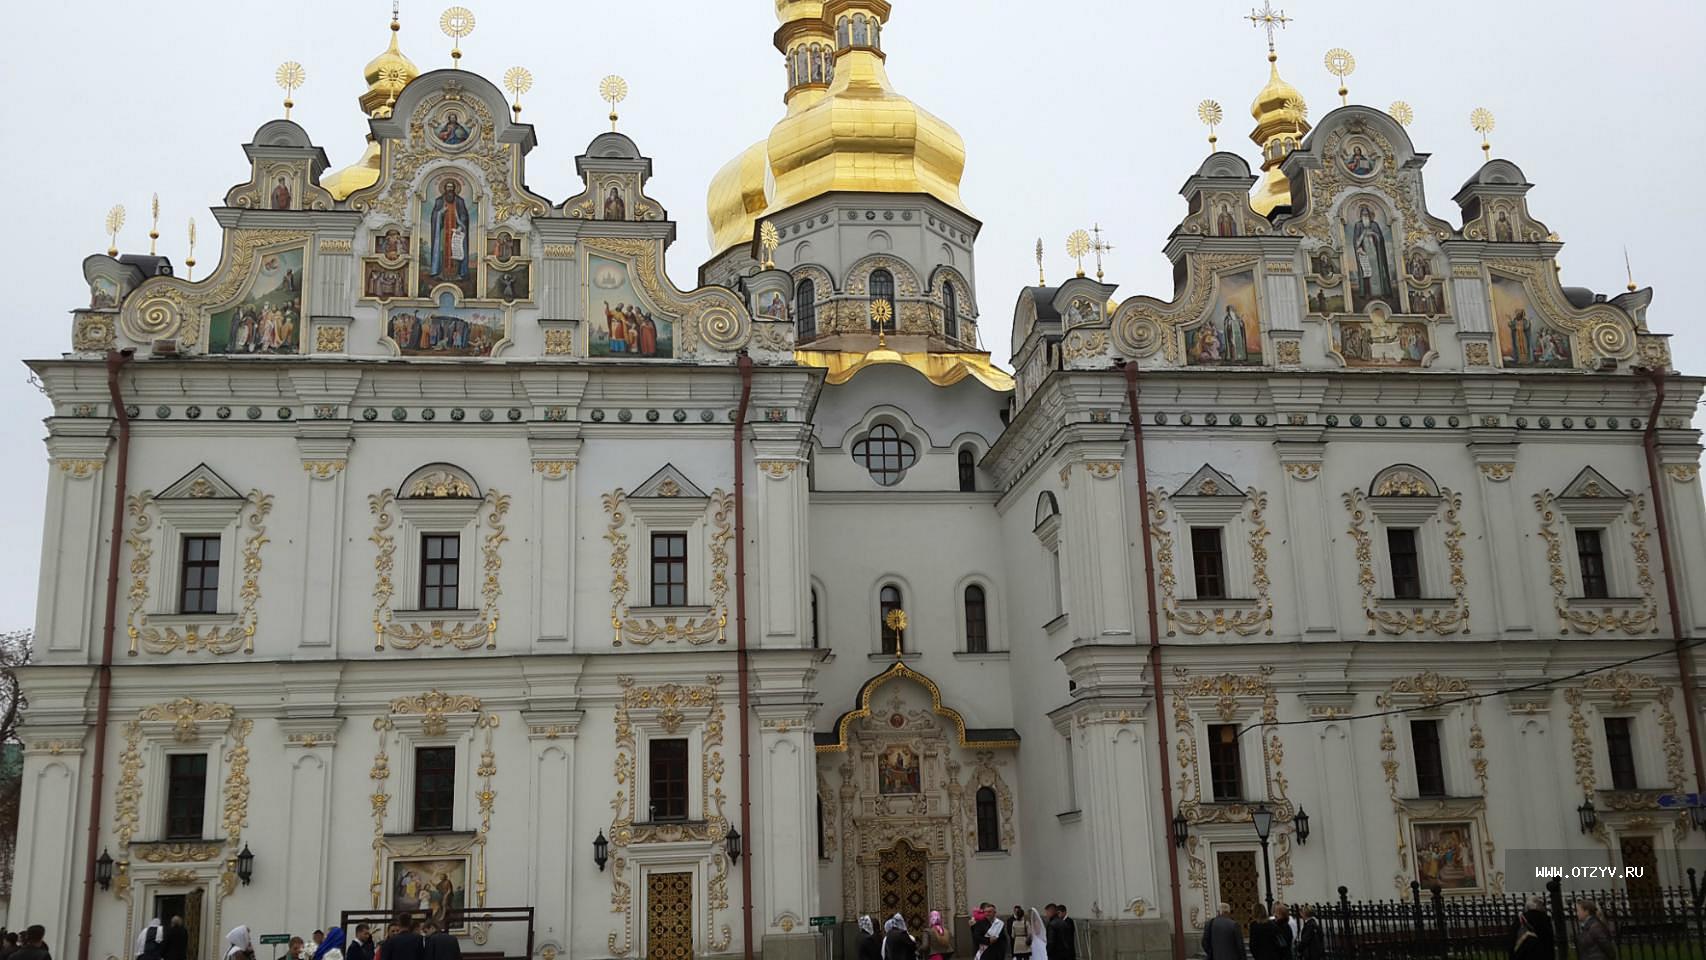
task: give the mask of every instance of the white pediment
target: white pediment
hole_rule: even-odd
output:
[[[1231,477],[1209,465],[1205,464],[1171,496],[1176,497],[1228,497],[1242,499],[1246,494]]]
[[[243,495],[203,462],[191,470],[160,493],[155,499],[162,500],[206,500],[243,499]]]
[[[1590,499],[1629,500],[1629,494],[1611,482],[1595,469],[1590,466],[1584,468],[1565,488],[1561,495],[1565,499]]]
[[[630,495],[628,499],[658,499],[703,500],[707,499],[707,495],[687,478],[672,464],[666,464],[644,482]]]

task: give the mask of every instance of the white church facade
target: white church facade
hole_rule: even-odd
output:
[[[492,82],[469,70],[419,71],[393,46],[368,68],[368,153],[337,173],[299,124],[270,120],[244,148],[250,169],[218,209],[219,263],[194,281],[157,256],[94,254],[65,355],[30,362],[52,402],[35,663],[25,670],[23,798],[11,924],[43,923],[60,955],[124,956],[140,924],[160,912],[185,916],[199,960],[217,958],[225,929],[311,931],[349,911],[443,913],[473,952],[553,958],[814,957],[813,918],[941,911],[961,921],[977,903],[1067,903],[1095,957],[1159,958],[1196,943],[1217,902],[1407,896],[1412,880],[1453,895],[1538,889],[1503,866],[1510,849],[1568,848],[1675,883],[1706,842],[1676,798],[1701,791],[1699,637],[1706,636],[1706,518],[1693,417],[1704,382],[1671,370],[1666,334],[1648,328],[1649,289],[1606,296],[1562,285],[1552,261],[1562,242],[1530,211],[1519,167],[1493,158],[1457,193],[1455,223],[1424,208],[1424,155],[1386,112],[1351,104],[1309,123],[1276,68],[1253,109],[1264,170],[1222,151],[1184,179],[1184,216],[1164,240],[1177,289],[1131,296],[1090,275],[999,293],[973,269],[978,222],[957,191],[966,147],[953,129],[895,92],[883,69],[888,0],[781,0],[776,44],[788,63],[787,115],[709,187],[713,254],[689,291],[662,270],[677,224],[646,188],[653,162],[621,132],[599,133],[575,161],[584,191],[554,200],[526,187],[535,134]],[[1009,374],[978,344],[982,306],[1005,310],[1013,297]],[[531,943],[480,911],[531,907]],[[1274,817],[1265,857],[1251,824],[1257,806]]]

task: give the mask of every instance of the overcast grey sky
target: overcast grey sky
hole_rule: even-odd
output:
[[[218,235],[208,209],[248,173],[240,145],[282,109],[273,71],[284,59],[300,60],[309,75],[293,114],[338,169],[362,150],[361,67],[387,43],[388,0],[301,0],[288,4],[195,0],[83,0],[15,9],[0,73],[0,128],[13,158],[0,246],[17,288],[0,374],[0,455],[12,466],[0,483],[13,508],[0,514],[0,629],[33,623],[46,466],[41,419],[49,411],[18,359],[58,355],[69,346],[70,309],[88,301],[79,262],[106,247],[101,220],[114,202],[130,211],[121,247],[145,252],[149,193],[162,197],[161,250],[181,265],[188,216],[200,227],[199,276],[217,260]],[[1466,117],[1478,105],[1495,112],[1494,154],[1516,162],[1532,181],[1531,212],[1562,236],[1564,282],[1616,293],[1624,283],[1622,248],[1627,245],[1638,282],[1657,288],[1650,326],[1671,333],[1679,369],[1706,374],[1706,332],[1685,290],[1702,273],[1689,234],[1706,210],[1698,180],[1662,171],[1699,171],[1706,138],[1696,112],[1706,91],[1706,5],[1696,0],[1428,0],[1291,0],[1279,44],[1281,73],[1304,92],[1315,117],[1334,107],[1336,84],[1320,64],[1325,49],[1344,46],[1356,55],[1352,100],[1382,107],[1400,98],[1414,105],[1413,141],[1432,157],[1425,171],[1432,212],[1458,224],[1451,197],[1482,159]],[[895,87],[957,128],[968,147],[963,199],[985,225],[978,244],[978,297],[985,343],[1003,363],[1017,288],[1034,280],[1033,243],[1043,237],[1052,279],[1068,273],[1064,236],[1098,221],[1115,247],[1105,269],[1120,291],[1170,297],[1170,270],[1159,249],[1184,210],[1177,191],[1207,152],[1194,105],[1211,96],[1227,110],[1220,145],[1257,161],[1247,105],[1266,80],[1263,38],[1246,19],[1248,0],[893,0],[892,26],[883,33]],[[535,125],[540,146],[529,156],[528,185],[555,201],[579,191],[572,160],[606,124],[596,82],[613,71],[631,83],[621,126],[656,163],[650,189],[680,226],[668,269],[678,286],[691,287],[706,250],[704,192],[712,173],[781,118],[784,76],[771,0],[464,1],[478,16],[462,64],[497,81],[508,66],[526,65],[536,77],[522,117]],[[404,0],[402,48],[424,71],[450,65],[449,42],[436,28],[444,0]]]

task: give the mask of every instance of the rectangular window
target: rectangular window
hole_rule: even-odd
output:
[[[656,739],[649,741],[649,798],[652,821],[687,820],[688,802],[688,740],[678,739]]]
[[[1227,595],[1221,527],[1191,527],[1190,533],[1195,585],[1195,594],[1198,599],[1225,599]]]
[[[1056,618],[1064,614],[1063,595],[1062,563],[1059,549],[1051,551],[1052,589],[1053,611]]]
[[[173,754],[168,756],[165,840],[200,840],[203,836],[207,778],[207,753]]]
[[[1583,597],[1595,599],[1604,599],[1610,596],[1602,545],[1603,529],[1576,529],[1575,534]]]
[[[1604,721],[1613,790],[1633,790],[1638,789],[1630,717],[1605,717]]]
[[[209,614],[217,612],[220,550],[220,538],[216,536],[184,536],[182,546],[180,614]]]
[[[453,829],[456,752],[454,747],[417,747],[414,753],[414,833],[446,832]]]
[[[1417,535],[1417,528],[1388,528],[1387,533],[1388,547],[1394,597],[1398,599],[1421,599],[1422,593]]]
[[[1439,720],[1414,720],[1410,723],[1412,746],[1415,764],[1418,793],[1419,797],[1443,797],[1447,795],[1444,775]]]
[[[817,799],[816,810],[816,829],[817,855],[819,859],[827,859],[825,840],[825,812],[823,799],[820,795]]]
[[[1234,801],[1243,799],[1240,750],[1237,724],[1216,724],[1208,726],[1209,753],[1212,793],[1214,801]]]
[[[454,534],[424,534],[422,538],[421,589],[420,608],[424,610],[458,610],[459,561],[460,537]]]
[[[687,602],[687,549],[685,533],[653,533],[651,537],[652,553],[652,582],[651,606],[685,606]]]

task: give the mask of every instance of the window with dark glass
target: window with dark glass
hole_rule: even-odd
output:
[[[889,624],[889,613],[902,609],[902,596],[898,586],[886,585],[881,588],[879,596],[879,618],[881,630],[881,648],[883,653],[894,654],[900,651],[901,633]]]
[[[688,740],[678,738],[650,740],[649,745],[649,799],[652,821],[685,820],[688,816]]]
[[[799,281],[796,290],[797,339],[804,340],[816,336],[815,283],[809,279]]]
[[[819,619],[819,599],[816,590],[811,590],[810,595],[810,622],[812,647],[815,649],[820,647]]]
[[[962,448],[957,455],[958,477],[958,484],[960,492],[972,492],[976,490],[975,456],[970,448]]]
[[[1442,797],[1446,795],[1446,789],[1440,733],[1440,724],[1438,720],[1429,719],[1411,721],[1411,740],[1416,770],[1417,788],[1419,797]]]
[[[1000,851],[1000,827],[997,794],[991,787],[986,786],[978,789],[975,795],[975,810],[977,841],[977,850],[982,851]]]
[[[1609,586],[1602,547],[1603,533],[1602,529],[1576,529],[1575,534],[1583,594],[1585,598],[1602,599],[1609,597]]]
[[[451,746],[416,747],[414,754],[413,830],[417,833],[446,832],[453,829],[456,750]]]
[[[1217,801],[1234,801],[1243,799],[1239,740],[1237,724],[1217,724],[1208,726],[1209,756],[1213,799]]]
[[[652,580],[651,605],[656,606],[685,606],[687,602],[687,550],[685,533],[673,532],[669,533],[655,533],[651,534],[652,556]]]
[[[184,536],[182,548],[180,613],[216,613],[219,575],[220,538],[216,536],[198,536]]]
[[[423,534],[422,541],[420,607],[424,610],[458,610],[459,563],[460,536],[455,534]]]
[[[880,300],[886,302],[889,307],[889,319],[883,328],[888,332],[894,332],[898,318],[896,313],[895,286],[892,274],[887,269],[876,269],[870,274],[869,283],[870,298],[873,303]]]
[[[165,840],[201,839],[203,835],[207,780],[207,753],[173,754],[168,756]]]
[[[1416,528],[1388,528],[1387,533],[1388,550],[1393,588],[1393,596],[1398,599],[1418,599],[1422,597],[1417,532]]]
[[[885,423],[874,426],[867,436],[853,443],[851,452],[855,460],[867,469],[874,480],[881,485],[887,486],[897,484],[906,470],[916,462],[916,454],[914,446],[902,437],[894,426]]]
[[[1191,527],[1190,532],[1194,574],[1195,594],[1198,599],[1226,599],[1225,560],[1223,550],[1222,529],[1218,527]]]
[[[1613,790],[1637,790],[1637,780],[1630,717],[1605,717],[1604,722]]]
[[[987,614],[986,595],[983,587],[973,584],[966,587],[964,594],[964,607],[966,630],[966,653],[986,653],[989,649],[989,636]]]
[[[817,854],[820,859],[825,859],[827,855],[825,839],[825,806],[823,798],[818,796],[816,806],[816,828]]]
[[[952,282],[944,283],[944,336],[953,339],[959,339],[959,324],[957,292]]]

